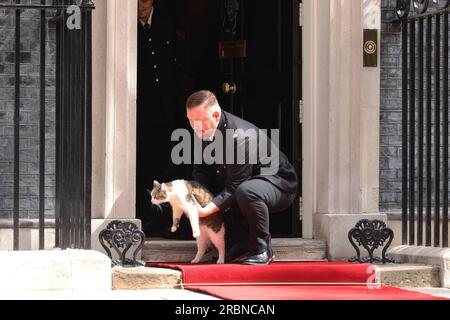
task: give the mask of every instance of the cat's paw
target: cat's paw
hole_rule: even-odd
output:
[[[224,258],[219,259],[221,258],[219,258],[217,261],[217,264],[224,264]]]
[[[198,264],[200,261],[196,259],[195,259],[191,261],[191,264]]]
[[[175,233],[176,232],[178,228],[174,226],[172,226],[171,231],[173,233]]]
[[[200,232],[199,231],[197,232],[193,232],[193,237],[196,239],[200,237]]]

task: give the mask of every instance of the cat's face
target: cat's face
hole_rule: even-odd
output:
[[[158,205],[169,201],[169,199],[167,191],[166,186],[163,182],[161,185],[158,181],[154,181],[152,191],[150,192],[152,200],[151,201],[153,204]]]

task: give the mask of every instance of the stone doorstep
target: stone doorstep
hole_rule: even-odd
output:
[[[400,246],[396,246],[388,251],[388,255],[395,259],[396,262],[401,263],[407,263],[424,265],[437,266],[439,269],[440,286],[446,288],[450,288],[450,248],[446,248],[402,245]]]
[[[384,265],[374,265],[375,271],[376,269],[377,279],[384,285],[405,288],[436,287],[440,287],[440,272],[439,267],[427,265],[405,264],[388,264]]]
[[[128,268],[124,267],[112,267],[112,290],[136,290],[159,289],[182,289],[182,272],[176,270],[163,268],[143,267]]]
[[[182,289],[182,273],[176,270],[161,268],[140,267],[134,268],[114,267],[112,270],[112,290],[137,290],[160,289]],[[434,266],[403,264],[390,264],[388,265],[374,265],[378,279],[380,280],[382,285],[406,288],[440,287],[439,274],[439,268]]]
[[[297,238],[272,239],[272,246],[276,261],[296,260],[317,261],[326,260],[326,240],[313,240]],[[156,262],[170,262],[191,261],[195,256],[197,249],[195,241],[151,240],[147,240],[144,246],[142,254],[142,260]],[[212,250],[204,256],[203,261],[212,261],[217,255],[217,250]]]

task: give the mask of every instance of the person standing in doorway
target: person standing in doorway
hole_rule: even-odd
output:
[[[175,178],[175,168],[170,159],[171,141],[171,133],[175,129],[176,87],[176,52],[175,48],[176,34],[174,23],[161,11],[153,6],[153,0],[138,0],[138,51],[137,80],[137,162],[136,203],[137,217],[143,221],[143,229],[147,236],[170,236],[168,230],[171,223],[170,218],[170,212],[161,213],[161,207],[152,205],[146,188],[151,189],[154,180],[167,181]],[[170,211],[170,207],[162,207],[164,211]]]

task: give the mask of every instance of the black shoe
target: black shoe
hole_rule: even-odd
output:
[[[269,248],[269,249],[259,254],[249,256],[242,261],[243,264],[258,265],[268,265],[273,260],[273,256],[271,248]]]

